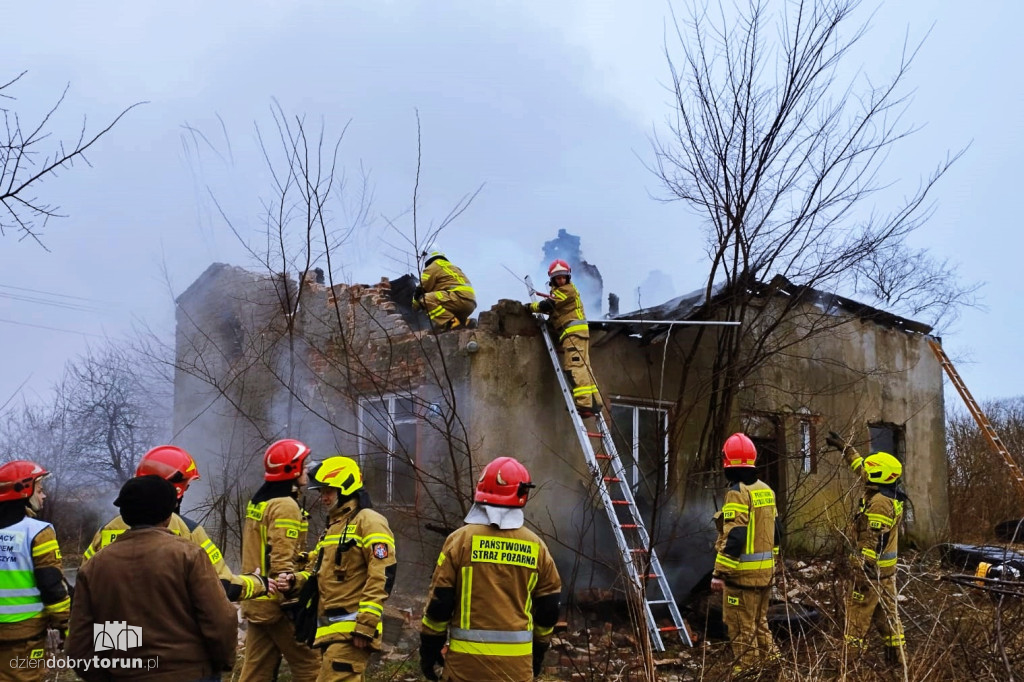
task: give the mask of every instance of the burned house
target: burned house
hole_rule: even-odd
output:
[[[571,592],[613,587],[620,574],[614,542],[535,321],[517,302],[503,301],[480,313],[474,328],[435,335],[409,306],[411,277],[372,285],[323,285],[310,276],[300,283],[215,263],[178,298],[174,416],[175,442],[193,452],[201,466],[208,518],[230,556],[235,551],[246,499],[260,482],[262,452],[275,438],[297,437],[311,445],[317,458],[339,453],[359,459],[376,507],[388,516],[397,538],[403,588],[416,592],[424,588],[445,533],[461,524],[481,467],[496,456],[511,455],[525,462],[538,486],[527,509],[529,522],[545,536]],[[906,464],[905,484],[912,502],[907,538],[926,546],[943,539],[948,524],[942,370],[927,344],[928,327],[852,301],[781,281],[756,293],[767,307],[780,297],[796,297],[807,319],[828,320],[828,329],[810,339],[798,335],[799,321],[774,329],[780,350],[744,381],[736,397],[734,427],[748,433],[760,448],[762,476],[776,488],[791,550],[813,551],[839,542],[850,513],[856,482],[836,452],[826,453],[823,436],[830,428],[850,435],[861,449],[889,450]],[[666,324],[714,318],[714,299],[702,293],[592,324],[591,353],[595,374],[609,407],[616,443],[642,513],[649,520],[661,559],[680,597],[712,568],[712,516],[725,484],[718,471],[705,464],[718,456],[699,445],[703,419],[699,406],[680,419],[681,397],[700,395],[710,383],[707,371],[718,328]]]

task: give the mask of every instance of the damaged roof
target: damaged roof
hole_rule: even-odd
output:
[[[666,332],[670,325],[658,325],[657,321],[690,321],[715,320],[714,310],[726,297],[725,284],[715,284],[708,298],[705,290],[701,289],[670,300],[657,306],[637,310],[612,317],[611,320],[637,320],[643,322],[633,323],[604,323],[599,320],[590,322],[591,328],[640,336],[648,341]],[[777,296],[798,297],[806,304],[815,305],[825,314],[840,311],[850,314],[863,320],[908,333],[928,334],[933,330],[931,326],[878,309],[842,296],[806,286],[796,285],[780,275],[773,278],[769,283],[757,282],[750,287],[750,292],[757,297]]]

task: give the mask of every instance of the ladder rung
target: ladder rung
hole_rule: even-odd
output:
[[[647,604],[651,605],[656,604],[665,604],[672,603],[668,600],[649,600],[648,599]]]
[[[647,553],[648,551],[647,549],[641,548],[632,548],[628,550],[633,553]]]
[[[596,438],[594,439],[603,438],[602,434],[588,431],[587,434],[590,438]]]
[[[638,528],[638,524],[620,524],[620,528],[627,529],[634,529]]]
[[[603,477],[604,482],[622,482],[621,478],[616,477],[612,476],[614,477]]]
[[[664,626],[657,629],[662,632],[673,632],[682,630],[682,628],[677,626]]]
[[[609,455],[603,454],[595,454],[595,458],[598,459],[606,460],[610,460],[613,458]]]
[[[630,502],[626,500],[612,500],[612,504],[615,505],[631,505],[631,502]]]

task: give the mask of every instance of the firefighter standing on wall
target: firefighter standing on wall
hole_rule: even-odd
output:
[[[447,537],[435,567],[422,623],[420,653],[421,669],[428,680],[438,680],[436,665],[444,666],[443,679],[455,682],[528,681],[538,674],[559,614],[560,577],[544,541],[524,526],[523,509],[532,486],[527,468],[511,457],[499,457],[487,465],[477,485],[473,505],[462,527]],[[446,637],[450,638],[447,655],[441,656]]]
[[[853,558],[854,568],[854,581],[846,607],[845,641],[854,657],[858,657],[866,648],[865,638],[873,622],[883,636],[885,659],[891,664],[903,666],[905,638],[897,607],[896,572],[899,525],[902,519],[906,495],[896,487],[903,470],[901,463],[889,453],[879,451],[864,458],[837,433],[829,432],[826,442],[840,451],[853,471],[861,477],[864,487],[858,511],[854,517],[851,530],[856,554]]]
[[[778,545],[777,513],[774,492],[768,485],[758,479],[755,465],[757,453],[754,444],[745,434],[735,433],[726,440],[722,450],[724,473],[730,483],[722,509],[714,515],[719,537],[715,543],[716,557],[711,584],[712,591],[723,593],[723,621],[727,629],[734,657],[733,674],[743,674],[779,660],[779,653],[768,628],[767,614]]]
[[[469,317],[476,308],[476,302],[474,289],[462,270],[450,262],[440,248],[435,246],[429,253],[424,251],[421,255],[426,257],[420,283],[414,293],[413,309],[422,308],[429,317],[434,328],[442,330],[453,329],[466,325]]]
[[[0,617],[0,680],[43,680],[47,669],[40,664],[45,657],[46,632],[49,626],[65,635],[70,611],[70,599],[62,571],[61,555],[53,526],[34,517],[41,511],[45,496],[40,480],[49,473],[35,462],[16,460],[0,466]]]
[[[255,598],[266,594],[271,588],[266,576],[254,574],[234,575],[224,561],[222,554],[199,523],[180,515],[181,501],[191,482],[200,478],[196,463],[189,453],[183,449],[172,445],[161,445],[150,450],[140,460],[134,476],[157,475],[170,482],[175,488],[178,500],[176,509],[169,522],[169,530],[174,534],[189,540],[204,549],[219,577],[229,600],[236,601]],[[108,545],[129,528],[119,514],[99,530],[94,536],[90,545],[83,554],[83,561],[87,561],[100,549]]]
[[[363,486],[361,473],[354,459],[343,456],[334,456],[326,459],[312,470],[309,490],[319,490],[321,502],[329,512],[329,525],[309,559],[310,567],[295,574],[283,574],[278,577],[278,587],[300,589],[313,573],[317,577],[319,593],[318,621],[313,645],[324,652],[317,682],[357,682],[363,680],[367,660],[372,652],[381,649],[383,606],[393,587],[396,569],[395,542],[386,518],[372,509],[372,501]]]
[[[554,260],[548,269],[550,296],[527,305],[530,312],[548,314],[561,348],[562,369],[571,377],[575,404],[582,417],[589,417],[601,411],[603,403],[591,369],[589,354],[589,329],[579,292],[571,280],[571,268],[564,260]]]
[[[273,443],[264,455],[265,482],[247,505],[246,520],[242,537],[242,570],[273,577],[283,573],[294,573],[305,566],[304,553],[308,525],[307,516],[296,500],[299,490],[309,479],[304,465],[311,451],[303,442],[292,439],[285,439]],[[239,682],[255,682],[274,679],[282,657],[286,659],[295,682],[314,682],[321,666],[318,652],[295,640],[293,623],[281,610],[281,595],[266,595],[242,604],[242,614],[248,621],[244,662]]]

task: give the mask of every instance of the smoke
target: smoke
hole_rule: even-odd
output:
[[[570,265],[572,272],[572,280],[579,290],[588,319],[596,319],[602,317],[603,279],[598,268],[584,260],[580,244],[580,237],[570,234],[564,229],[560,229],[555,239],[544,243],[543,247],[544,259],[543,265],[545,273],[550,262],[556,259],[564,260]]]

